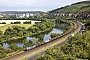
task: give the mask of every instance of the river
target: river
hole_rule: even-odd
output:
[[[7,42],[2,44],[3,45],[5,49],[9,49],[8,48],[11,43],[17,43],[15,44],[19,47],[23,47],[22,48],[30,45],[29,42],[30,40],[34,42],[32,43],[35,44],[39,41],[41,40],[44,41],[50,39],[51,37],[50,38],[51,33],[55,33],[59,34],[63,33],[63,32],[67,26],[66,24],[56,24],[56,26],[52,29],[49,31],[42,34],[38,34],[34,36],[30,37],[31,36],[27,36],[26,38],[18,40],[12,41]]]

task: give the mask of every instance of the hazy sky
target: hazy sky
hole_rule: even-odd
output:
[[[47,11],[55,9],[66,5],[69,5],[76,2],[84,1],[86,0],[0,0],[0,11],[36,11],[36,10],[40,11],[38,10],[43,11]]]

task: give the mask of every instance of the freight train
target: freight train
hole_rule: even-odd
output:
[[[30,50],[34,48],[42,45],[49,42],[51,40],[49,39],[42,42],[39,42],[36,44],[32,46],[26,48],[24,51],[26,51]]]

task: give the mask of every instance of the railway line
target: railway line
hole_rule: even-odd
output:
[[[40,44],[37,45],[39,46],[36,46],[33,48],[27,51],[24,51],[20,53],[6,58],[2,59],[3,60],[23,60],[25,58],[34,56],[35,54],[39,54],[41,52],[46,51],[44,50],[48,49],[53,46],[61,43],[65,41],[66,41],[67,37],[68,37],[72,34],[75,34],[80,30],[81,26],[79,22],[73,21],[72,22],[74,23],[75,27],[67,32],[62,34],[62,35],[55,37],[56,38],[51,38],[49,42],[44,43]]]

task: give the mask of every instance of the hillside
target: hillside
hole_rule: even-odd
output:
[[[90,1],[83,1],[81,2],[75,3],[70,5],[59,8],[58,8],[54,10],[50,11],[50,13],[55,12],[53,13],[57,12],[61,12],[59,13],[63,12],[61,13],[68,13],[66,12],[71,13],[86,12],[90,12]]]

